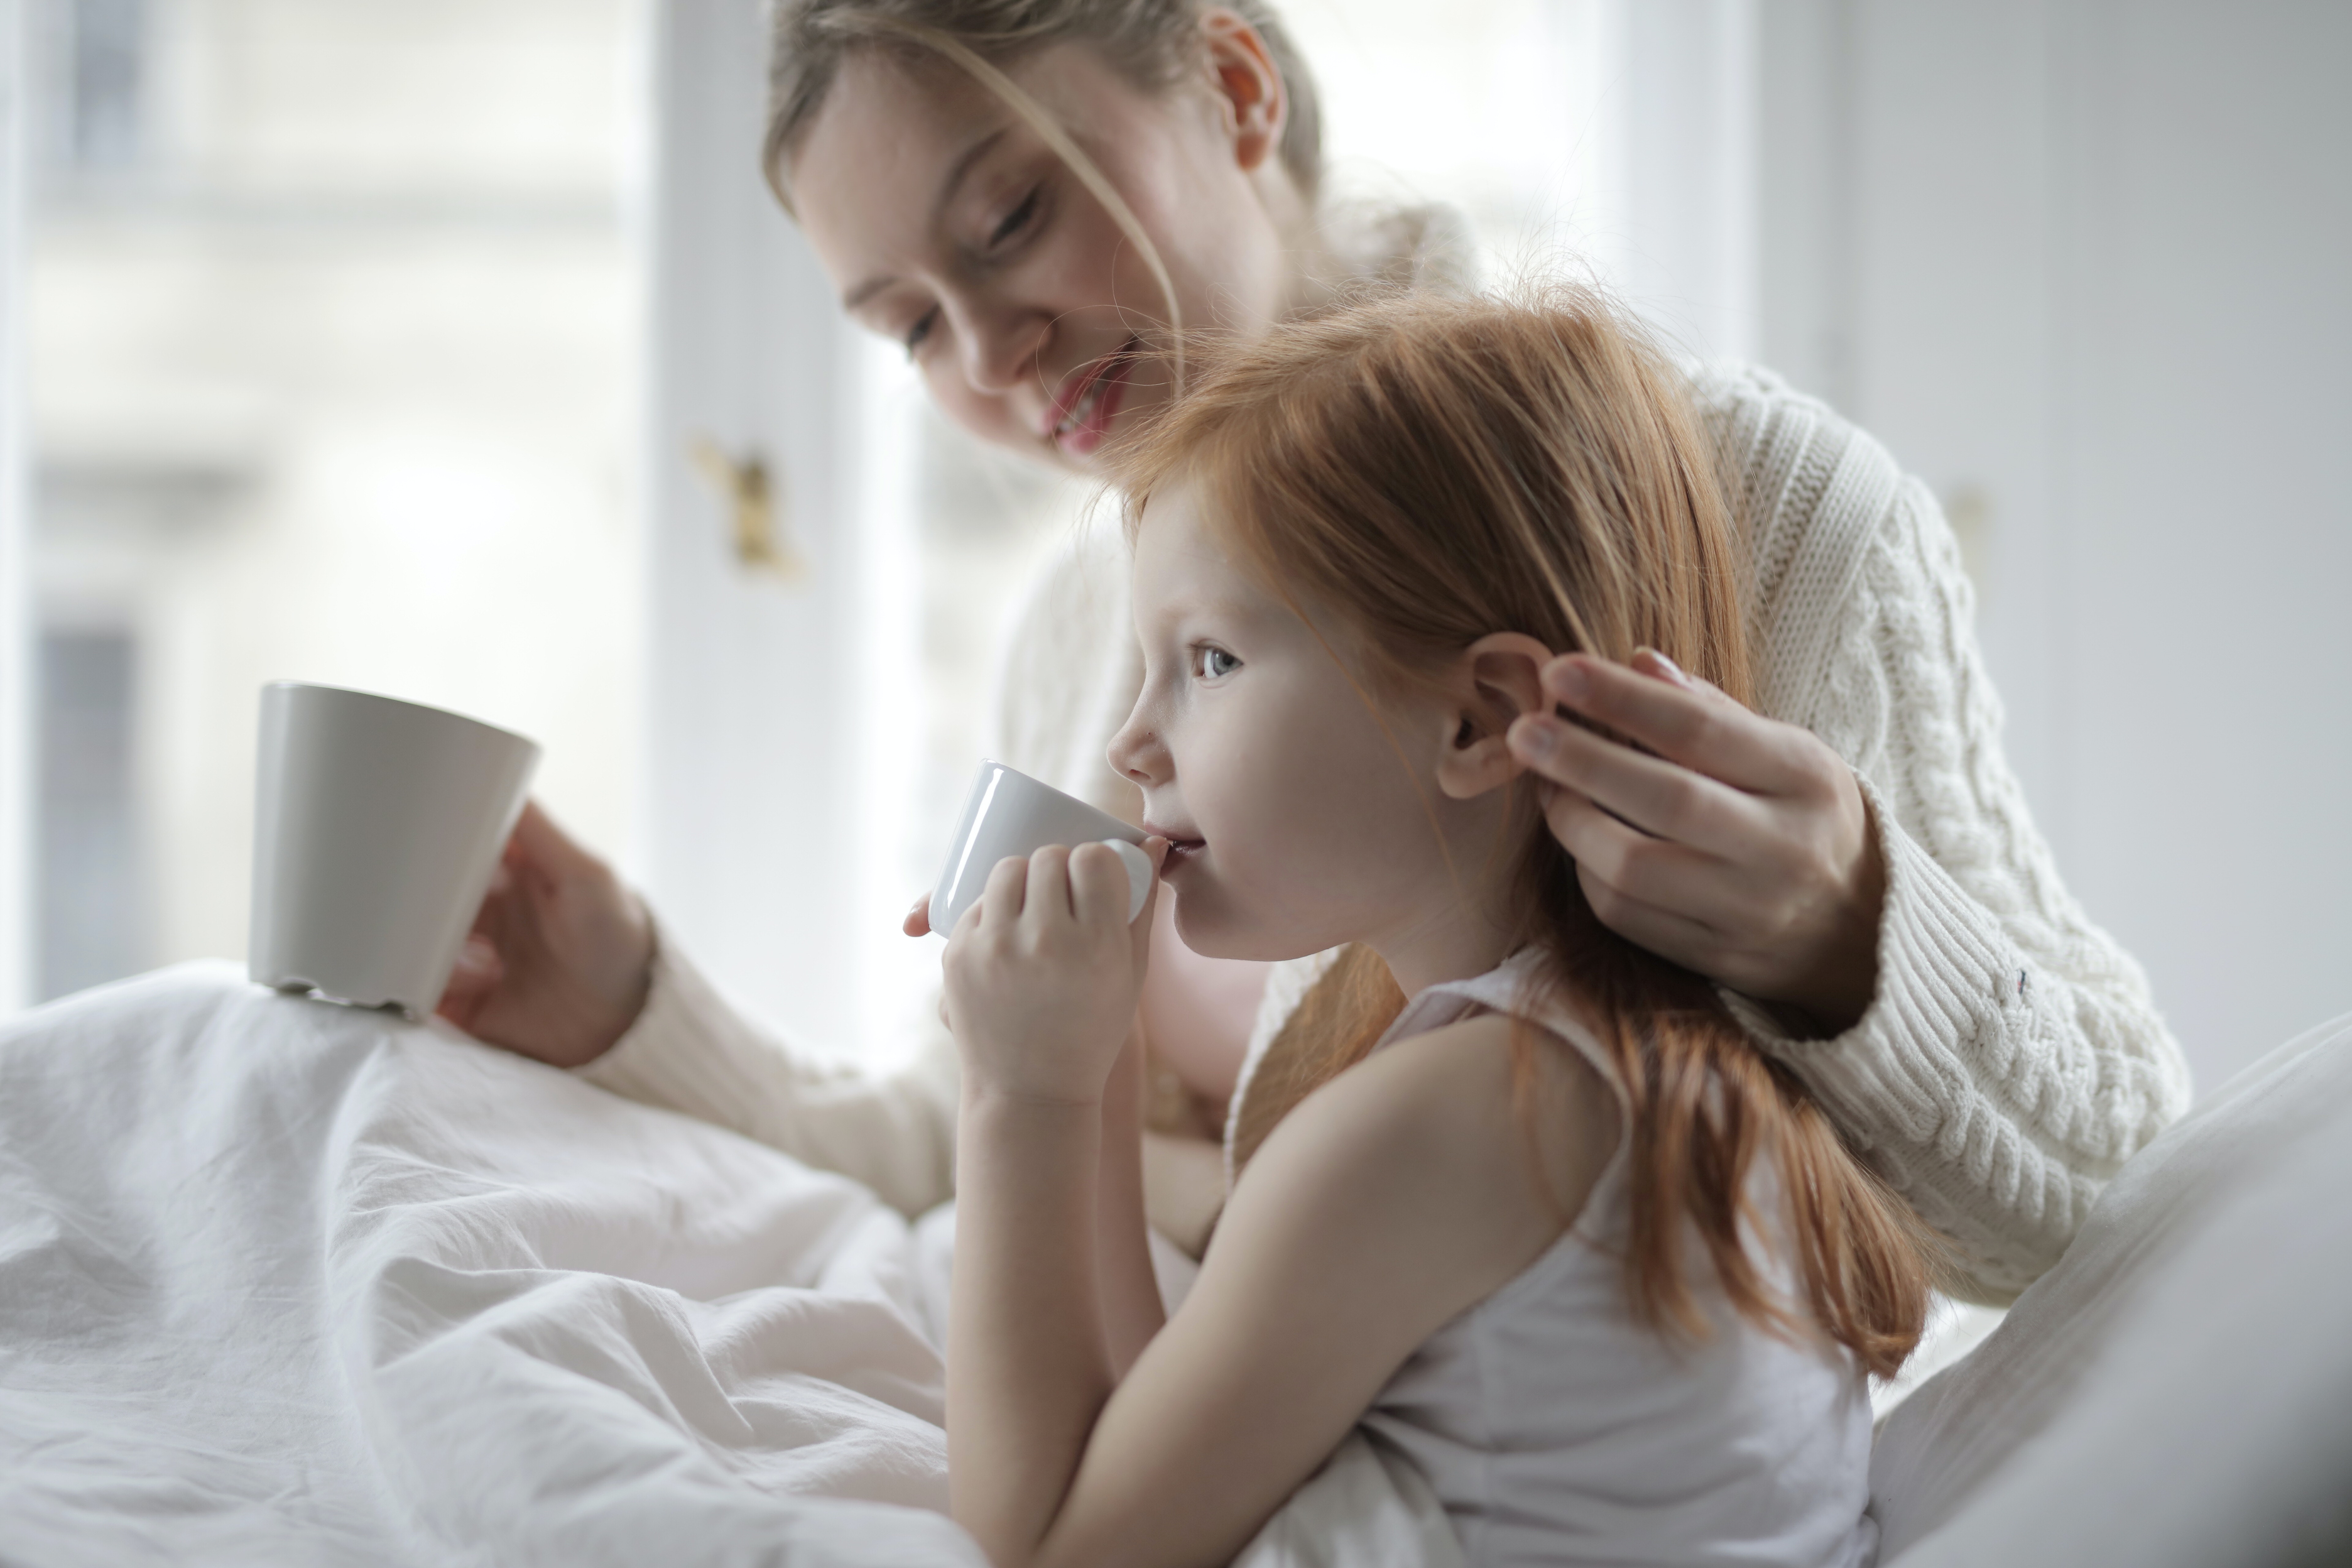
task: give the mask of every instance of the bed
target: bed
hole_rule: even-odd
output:
[[[12,1564],[877,1564],[977,1568],[975,1548],[947,1519],[940,1356],[947,1234],[939,1218],[910,1224],[858,1187],[712,1127],[636,1104],[434,1026],[271,994],[221,963],[173,968],[40,1008],[0,1028],[0,1561]],[[1885,1424],[1873,1482],[1890,1560],[1906,1563],[2279,1562],[2329,1536],[2352,1430],[2352,1336],[2344,1331],[2352,1237],[2352,1029],[2284,1050],[2133,1163],[2067,1258],[1977,1351],[1920,1387]],[[1452,1568],[1460,1559],[1442,1514],[1411,1468],[1355,1436],[1247,1550],[1244,1568]]]

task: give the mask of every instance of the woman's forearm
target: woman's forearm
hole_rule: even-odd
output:
[[[1029,1562],[1059,1509],[1115,1378],[1103,1321],[1097,1265],[1097,1196],[1104,1114],[1097,1104],[1025,1100],[968,1091],[962,1107],[958,1159],[958,1235],[953,1268],[947,1371],[950,1510],[999,1568]]]
[[[614,1047],[579,1071],[581,1077],[615,1094],[708,1121],[770,1145],[806,1163],[848,1175],[910,1217],[952,1197],[953,1147],[960,1072],[951,1038],[927,1021],[915,1054],[887,1077],[780,1036],[737,1011],[663,932],[655,960],[651,992],[645,1011]]]

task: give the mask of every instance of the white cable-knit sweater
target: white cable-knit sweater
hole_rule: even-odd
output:
[[[1956,1247],[1979,1297],[2007,1300],[2053,1264],[2116,1168],[2187,1108],[2189,1077],[2137,967],[2066,893],[2000,746],[2001,711],[1972,638],[1970,591],[1938,504],[1878,444],[1766,371],[1727,365],[1696,371],[1693,383],[1754,552],[1751,621],[1762,710],[1812,730],[1853,763],[1876,814],[1887,877],[1876,996],[1858,1025],[1832,1040],[1792,1039],[1759,1006],[1730,998],[1755,1040],[1803,1079],[1845,1133]],[[677,952],[663,949],[646,1012],[621,1042],[583,1073],[616,1091],[704,1117],[861,1180],[911,1214],[950,1195],[956,1094],[952,1044],[935,1037],[907,1071],[884,1079],[810,1057],[740,1016]],[[1007,653],[998,756],[1131,819],[1139,807],[1103,754],[1139,687],[1140,661],[1129,625],[1124,548],[1100,531],[1078,537],[1042,579]],[[1313,971],[1311,960],[1277,971],[1260,1019],[1250,1067]]]

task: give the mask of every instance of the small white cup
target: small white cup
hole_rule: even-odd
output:
[[[447,711],[368,693],[281,680],[262,688],[249,973],[257,984],[363,1006],[393,1006],[421,1019],[436,1006],[522,805],[541,748],[528,739]]]
[[[983,761],[973,783],[929,905],[929,925],[933,931],[946,935],[981,895],[992,867],[1008,857],[1025,857],[1045,847],[1104,842],[1118,852],[1129,876],[1129,922],[1140,913],[1153,881],[1150,860],[1140,847],[1147,836],[1112,816],[999,763]]]

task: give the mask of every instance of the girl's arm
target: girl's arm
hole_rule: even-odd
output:
[[[1102,1109],[1097,1203],[1097,1269],[1107,1347],[1114,1378],[1123,1376],[1166,1320],[1150,1246],[1143,1150],[1144,1054],[1140,1031],[1132,1031],[1107,1084]]]
[[[1530,1182],[1525,1126],[1513,1110],[1509,1022],[1483,1017],[1390,1047],[1313,1095],[1266,1141],[1234,1194],[1192,1296],[1118,1378],[1106,1325],[1094,1173],[1103,1154],[1102,1094],[1131,1008],[1116,888],[1088,890],[1112,857],[1047,851],[992,875],[981,919],[948,955],[950,1008],[966,1059],[959,1154],[959,1232],[950,1317],[948,1415],[952,1510],[997,1564],[1224,1563],[1338,1444],[1415,1346],[1540,1255],[1580,1206],[1615,1138],[1611,1096],[1570,1052],[1544,1052],[1538,1152],[1550,1193]]]
[[[1105,1299],[1129,1308],[1132,1284],[1120,1242],[1130,1195],[1122,1155],[1132,1154],[1131,1205],[1140,1209],[1139,1131],[1131,1141],[1112,1105],[1114,1079],[1129,1100],[1139,1093],[1133,1021],[1150,945],[1150,909],[1129,927],[1126,872],[1112,851],[1090,845],[1075,853],[1056,847],[994,866],[979,900],[952,933],[943,962],[948,1015],[964,1065],[957,1154],[958,1235],[951,1284],[947,1371],[950,1510],[996,1562],[1021,1561],[1054,1515],[1094,1418],[1118,1374]],[[1136,1348],[1123,1333],[1118,1356]]]

